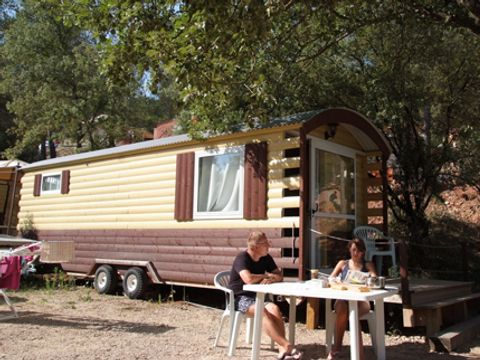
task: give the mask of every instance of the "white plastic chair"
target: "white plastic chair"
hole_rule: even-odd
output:
[[[230,317],[230,328],[228,344],[228,356],[233,356],[235,353],[240,325],[243,319],[246,319],[246,344],[252,344],[253,328],[253,318],[248,317],[240,311],[236,311],[234,307],[234,292],[227,287],[230,279],[230,271],[223,271],[216,274],[214,278],[214,284],[216,288],[225,292],[225,309],[222,315],[219,329],[214,343],[214,347],[217,347],[219,341],[226,317]],[[274,344],[272,339],[271,347],[273,350]]]
[[[325,310],[325,326],[326,330],[325,334],[325,341],[327,354],[329,353],[334,342],[336,315],[335,310],[332,310],[331,299],[326,299]],[[376,334],[375,318],[374,313],[371,309],[369,312],[360,318],[360,320],[367,320],[370,334],[371,338],[372,346],[376,354],[376,346],[375,342]]]
[[[353,236],[360,239],[364,241],[366,248],[366,252],[365,257],[367,261],[372,261],[373,257],[376,256],[376,269],[379,274],[381,273],[383,256],[391,256],[392,260],[392,264],[395,268],[396,264],[395,247],[394,238],[384,235],[381,231],[374,227],[370,226],[357,226],[353,231]],[[382,246],[388,245],[388,250],[379,250],[376,244],[376,240],[387,243]]]

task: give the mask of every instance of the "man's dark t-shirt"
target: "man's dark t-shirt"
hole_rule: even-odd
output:
[[[235,295],[244,295],[248,296],[255,297],[255,293],[251,292],[244,291],[243,288],[244,283],[239,274],[243,270],[249,270],[253,274],[263,274],[266,272],[271,272],[277,269],[275,262],[272,257],[268,253],[266,256],[262,257],[255,263],[246,250],[237,255],[235,259],[231,270],[230,277],[229,288],[233,290]]]

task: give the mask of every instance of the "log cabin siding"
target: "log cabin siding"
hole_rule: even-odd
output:
[[[37,173],[31,172],[26,173],[22,182],[20,219],[24,219],[27,213],[32,213],[37,229],[83,229],[156,228],[180,228],[187,226],[192,228],[225,227],[237,228],[249,226],[249,221],[244,219],[226,220],[202,220],[200,226],[198,221],[179,224],[174,217],[175,204],[176,154],[205,149],[197,146],[176,151],[165,151],[157,150],[152,154],[135,155],[111,160],[94,161],[84,164],[69,166],[70,174],[70,190],[68,195],[48,195],[36,197],[32,196],[33,179]],[[234,142],[228,145],[234,146],[254,141],[268,141],[267,161],[269,170],[274,165],[276,172],[268,171],[267,211],[272,211],[273,219],[257,220],[256,227],[291,227],[293,222],[298,227],[298,217],[283,217],[281,213],[283,207],[291,207],[298,199],[283,197],[281,190],[285,188],[299,189],[299,178],[285,176],[280,164],[290,167],[299,165],[289,163],[282,155],[282,145],[285,149],[297,146],[294,139],[285,140],[282,132],[263,137]],[[276,150],[269,150],[273,143]]]
[[[205,284],[211,284],[215,273],[229,268],[236,254],[245,249],[247,236],[252,229],[212,229],[207,232],[201,229],[195,230],[166,230],[156,229],[150,230],[66,230],[58,231],[46,230],[38,232],[41,238],[47,240],[75,240],[75,259],[70,263],[62,265],[66,271],[88,273],[94,270],[94,259],[144,260],[152,262],[162,278],[169,281],[190,282]],[[282,235],[281,229],[264,229],[272,244],[271,253],[278,265],[286,269],[295,269],[299,266],[295,258],[282,256],[282,248],[292,247],[292,239]]]
[[[69,194],[63,195],[49,195],[34,197],[32,191],[35,176],[43,171],[25,173],[23,181],[20,218],[32,214],[41,239],[48,240],[75,240],[76,260],[63,265],[66,271],[83,273],[90,272],[95,258],[142,260],[152,260],[159,275],[167,281],[188,282],[211,284],[215,273],[230,267],[235,255],[244,248],[249,231],[255,229],[265,230],[273,242],[272,254],[280,267],[296,272],[298,268],[298,244],[291,229],[299,226],[299,216],[284,216],[284,208],[299,207],[299,196],[284,196],[284,189],[299,189],[299,176],[285,176],[285,169],[298,167],[299,159],[285,158],[285,150],[299,147],[299,138],[286,138],[282,130],[267,136],[241,139],[227,143],[207,143],[202,146],[183,146],[176,150],[153,150],[149,153],[126,156],[114,159],[93,161],[56,168],[55,171],[70,170]],[[250,219],[208,219],[178,222],[175,218],[177,185],[177,156],[193,153],[212,147],[239,146],[254,143],[255,153],[260,156],[252,170],[259,171],[264,180],[254,184],[261,189],[250,210]],[[259,212],[255,210],[262,201],[264,205]]]

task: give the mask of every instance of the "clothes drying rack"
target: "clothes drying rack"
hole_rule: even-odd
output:
[[[9,272],[8,266],[12,266],[13,262],[4,261],[8,258],[21,257],[39,257],[39,261],[46,263],[58,263],[71,261],[74,255],[74,245],[73,241],[39,241],[23,240],[28,243],[11,249],[0,249],[0,280],[5,273],[19,277],[22,270],[22,266],[16,266],[13,270],[16,273],[12,274],[12,269]],[[8,315],[0,316],[0,320],[15,318],[19,317],[18,316],[17,310],[5,291],[7,289],[0,286],[0,294],[11,311]]]

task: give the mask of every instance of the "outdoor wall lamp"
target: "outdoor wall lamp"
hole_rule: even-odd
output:
[[[334,138],[336,134],[338,124],[334,123],[331,123],[327,124],[327,130],[325,131],[324,136],[325,140],[327,140],[330,138]]]

